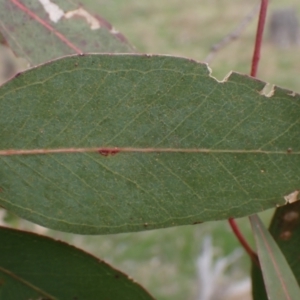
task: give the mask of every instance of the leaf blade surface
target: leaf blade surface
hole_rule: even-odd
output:
[[[105,55],[89,55],[65,58],[26,72],[2,87],[0,93],[1,150],[58,149],[58,153],[32,155],[1,155],[0,184],[1,189],[0,204],[21,216],[43,225],[60,230],[90,234],[135,231],[195,223],[204,221],[244,216],[272,207],[284,201],[284,196],[299,188],[299,143],[297,138],[300,127],[298,120],[299,95],[290,96],[288,91],[277,88],[273,97],[269,98],[259,94],[266,83],[245,76],[233,73],[226,82],[221,83],[210,77],[206,66],[186,59],[159,56]],[[102,147],[119,148],[114,152],[104,151]],[[61,148],[68,149],[67,153],[59,153]],[[80,148],[93,150],[79,153]]]
[[[51,300],[60,299],[131,299],[153,299],[145,290],[126,275],[108,265],[104,262],[74,247],[58,241],[31,233],[0,227],[1,242],[0,247],[0,300],[10,300],[18,299],[22,300],[42,298]]]

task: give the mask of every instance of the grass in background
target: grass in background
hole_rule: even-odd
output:
[[[158,299],[189,300],[196,299],[198,286],[197,279],[196,261],[201,251],[201,245],[204,235],[212,234],[217,258],[227,255],[239,246],[226,221],[220,221],[191,226],[187,226],[144,232],[102,236],[80,236],[51,231],[46,232],[55,238],[65,240],[92,253],[128,274],[144,286]],[[207,55],[211,46],[219,41],[236,27],[236,26],[253,7],[255,3],[250,0],[174,0],[170,1],[154,0],[82,0],[82,5],[105,18],[124,34],[132,44],[136,46],[138,52],[176,55],[195,59],[199,61],[203,60]],[[300,92],[300,68],[299,49],[280,50],[276,49],[269,44],[266,37],[263,47],[258,75],[260,79]],[[254,19],[238,40],[233,42],[216,54],[215,58],[210,66],[214,76],[221,80],[231,70],[249,74],[252,56],[257,19]],[[245,276],[249,273],[249,261],[245,254],[239,261],[235,272],[237,278]],[[238,221],[246,235],[251,239],[251,230],[246,217]],[[293,5],[299,12],[300,8],[299,0],[285,0],[284,5]],[[30,228],[27,222],[15,220],[15,226]],[[272,0],[270,10],[284,4],[278,0]],[[268,211],[263,214],[263,218],[268,221],[272,213]]]
[[[127,37],[132,44],[136,46],[138,52],[177,55],[195,59],[201,62],[206,57],[211,46],[218,42],[236,27],[239,23],[252,9],[259,1],[245,0],[176,0],[168,1],[154,0],[150,1],[142,0],[84,0],[84,5],[105,18]],[[300,60],[299,55],[299,48],[284,50],[279,50],[268,43],[268,30],[266,30],[258,76],[260,79],[300,92],[299,81]],[[244,73],[249,73],[253,50],[257,19],[253,19],[240,38],[221,50],[210,65],[214,76],[221,80],[231,70]],[[300,18],[300,2],[296,0],[287,0],[283,2],[279,0],[271,0],[269,14],[277,8],[290,6],[294,7]]]

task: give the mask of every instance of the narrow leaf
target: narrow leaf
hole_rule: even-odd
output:
[[[0,88],[0,205],[29,220],[59,230],[90,234],[126,232],[189,224],[212,220],[249,215],[285,202],[285,197],[299,188],[300,143],[298,138],[300,129],[298,112],[300,96],[279,88],[275,89],[273,97],[265,97],[261,92],[265,83],[246,76],[234,73],[224,82],[219,82],[210,76],[206,65],[180,58],[157,56],[115,55],[89,55],[69,57],[36,68],[22,74]]]
[[[285,257],[299,285],[300,283],[300,262],[297,257],[298,257],[298,250],[300,246],[300,202],[298,201],[294,203],[277,208],[271,222],[269,230],[272,236],[281,250]],[[262,296],[262,294],[265,294],[264,287],[260,284],[258,279],[261,273],[260,269],[253,270],[253,274],[252,278],[255,282],[253,285],[253,290],[257,291],[257,297],[253,299],[263,300],[268,298]]]
[[[266,288],[268,299],[277,300],[281,300],[285,299],[290,300],[295,300],[299,299],[300,291],[298,284],[284,256],[276,243],[257,215],[252,215],[250,219],[255,238],[260,263]]]
[[[251,270],[252,290],[252,294],[253,300],[269,300],[268,295],[267,295],[265,286],[262,272],[260,267],[255,264],[257,263],[252,263]]]
[[[53,240],[49,238],[26,232],[0,227],[0,299],[2,300],[55,299],[82,299],[86,300],[105,299],[129,299],[127,300],[153,299],[144,289],[121,272],[114,269],[104,262],[99,260],[92,256],[62,242]]]
[[[85,10],[81,5],[77,5],[70,1],[57,0],[45,1],[40,0],[36,1],[24,0],[0,0],[0,30],[13,51],[19,56],[24,58],[33,66],[48,61],[52,59],[70,54],[94,52],[102,53],[100,52],[122,53],[133,52],[133,47],[129,45],[125,37],[115,29],[104,19]]]
[[[300,285],[300,262],[297,258],[298,254],[298,250],[300,246],[300,202],[298,201],[292,204],[277,208],[276,210],[270,226],[270,232],[288,261],[298,282]]]

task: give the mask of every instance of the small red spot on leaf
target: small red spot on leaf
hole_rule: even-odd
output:
[[[99,149],[98,152],[100,154],[104,156],[115,155],[121,151],[116,148],[101,148],[103,149]]]
[[[296,211],[291,211],[287,212],[283,217],[283,219],[286,223],[290,223],[297,222],[299,221],[299,213]]]
[[[280,239],[286,241],[290,239],[292,235],[292,232],[288,231],[285,231],[280,234]]]

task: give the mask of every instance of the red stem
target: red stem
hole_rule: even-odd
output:
[[[252,61],[251,71],[250,75],[254,77],[256,77],[257,73],[258,65],[260,58],[261,47],[264,29],[268,5],[268,0],[261,0],[261,4],[257,29],[256,36],[255,44]]]
[[[249,245],[248,243],[239,229],[239,228],[236,222],[233,218],[229,218],[231,219],[228,219],[229,224],[231,227],[235,235],[244,249],[248,254],[253,262],[257,264],[259,267],[259,262],[257,254],[255,253]]]

